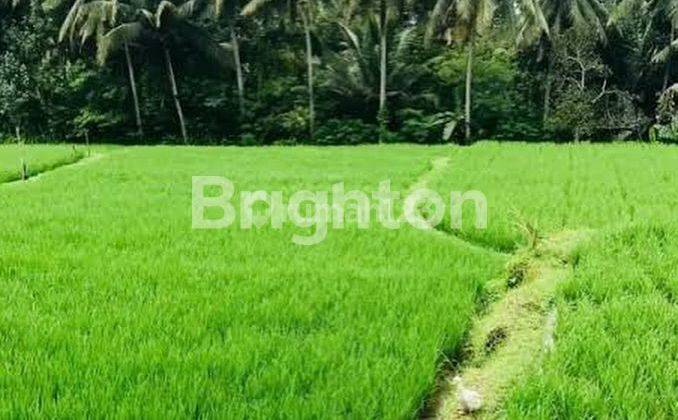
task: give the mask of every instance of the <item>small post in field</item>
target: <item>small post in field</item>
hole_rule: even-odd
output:
[[[85,137],[87,152],[87,156],[90,157],[91,155],[90,141],[89,134],[89,130],[85,130]]]
[[[29,177],[28,168],[26,161],[23,159],[21,159],[21,179],[22,181],[26,181]]]

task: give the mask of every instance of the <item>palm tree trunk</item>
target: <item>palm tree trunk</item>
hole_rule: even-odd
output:
[[[244,82],[241,58],[240,52],[239,40],[233,24],[232,22],[230,25],[230,32],[231,40],[233,51],[233,55],[236,71],[237,84],[239,103],[239,107],[240,117],[244,116],[245,112],[245,99]]]
[[[667,90],[669,86],[670,80],[671,70],[672,72],[671,54],[668,54],[664,77],[663,88],[662,90],[663,92]],[[672,24],[671,27],[669,46],[670,49],[675,39],[675,28]]]
[[[188,136],[183,112],[180,100],[176,81],[170,53],[168,48],[164,46],[164,51],[165,59],[167,67],[168,75],[171,87],[177,114],[179,119],[182,137],[185,144],[188,144]]]
[[[125,54],[127,65],[128,72],[132,95],[134,104],[136,121],[138,133],[139,138],[143,138],[143,127],[140,108],[137,89],[134,69],[130,54],[129,47],[126,42],[124,45]]]
[[[547,122],[550,116],[550,106],[552,91],[553,82],[554,60],[553,54],[550,54],[548,59],[549,61],[547,68],[544,96],[543,113],[543,127],[546,127]]]
[[[472,94],[473,76],[474,56],[475,40],[472,35],[468,42],[468,55],[466,75],[465,109],[465,137],[467,142],[471,141],[472,133]]]
[[[315,108],[314,85],[313,51],[311,35],[310,20],[310,7],[309,5],[308,16],[305,11],[301,12],[304,27],[306,46],[307,76],[309,101],[309,128],[310,140],[314,142],[315,136]]]
[[[380,80],[379,103],[379,118],[381,126],[379,143],[383,142],[383,138],[387,117],[386,113],[387,111],[387,38],[387,7],[386,0],[380,0],[380,65]]]

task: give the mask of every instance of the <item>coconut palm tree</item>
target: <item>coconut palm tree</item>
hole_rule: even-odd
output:
[[[390,24],[405,16],[406,12],[416,3],[414,0],[346,0],[345,15],[345,20],[349,21],[360,15],[368,13],[378,16],[380,64],[379,93],[379,118],[381,126],[380,135],[380,142],[382,142],[385,131],[385,125],[388,119],[387,113],[388,67],[388,44],[389,34]]]
[[[648,4],[648,9],[651,10],[653,21],[659,20],[659,25],[663,21],[665,25],[669,25],[669,36],[667,44],[653,55],[653,61],[657,63],[664,63],[665,67],[662,91],[667,91],[671,82],[672,63],[672,59],[678,52],[678,0],[656,0]]]
[[[59,34],[59,41],[62,42],[68,39],[73,47],[77,43],[83,45],[92,39],[97,43],[102,40],[106,32],[127,21],[134,19],[134,8],[115,0],[76,0],[63,22]],[[123,41],[123,47],[134,106],[137,127],[139,139],[143,137],[143,126],[137,90],[135,71],[131,56],[129,43]]]
[[[191,18],[201,12],[201,4],[197,0],[193,0],[176,5],[168,1],[162,0],[153,11],[141,7],[135,14],[135,20],[117,26],[105,34],[98,44],[98,58],[102,63],[106,62],[111,53],[122,48],[127,44],[140,44],[153,51],[160,52],[164,60],[182,136],[184,143],[188,144],[188,135],[186,123],[180,98],[172,56],[172,50],[182,44],[187,44],[195,51],[223,66],[230,65],[227,55],[227,51],[202,28],[191,22]]]
[[[232,52],[237,84],[239,104],[239,109],[241,117],[245,115],[245,88],[244,75],[241,56],[240,43],[240,39],[237,32],[237,21],[241,7],[241,0],[214,0],[214,9],[217,19],[222,17],[227,20],[229,29],[230,43],[226,45]]]
[[[309,129],[310,139],[313,140],[315,136],[315,113],[316,115],[315,92],[314,57],[312,35],[315,12],[318,7],[321,0],[250,0],[245,6],[242,11],[242,15],[249,17],[259,14],[266,10],[286,11],[290,16],[299,15],[304,33],[305,43],[305,50],[307,69],[307,84],[309,107]]]
[[[327,67],[326,78],[324,86],[328,92],[336,96],[337,101],[343,102],[349,107],[365,112],[374,108],[374,104],[378,102],[381,94],[378,83],[381,71],[380,37],[379,25],[375,17],[371,16],[359,25],[352,27],[340,22],[339,24],[346,40],[345,48],[332,54]],[[422,40],[422,34],[414,25],[390,32],[387,42],[388,50],[387,97],[392,100],[400,100],[409,103],[416,101],[434,103],[436,99],[434,94],[420,92],[414,87],[426,74],[426,68],[419,63],[411,61],[411,53]]]
[[[491,26],[496,6],[494,0],[438,0],[431,14],[429,26],[429,37],[437,34],[442,35],[448,43],[457,42],[464,44],[467,49],[467,61],[465,95],[465,135],[466,141],[470,141],[472,134],[472,92],[474,57],[476,38]]]
[[[610,20],[613,23],[622,18],[640,14],[645,22],[645,30],[642,42],[642,47],[645,53],[650,53],[652,63],[665,64],[662,91],[666,91],[669,87],[672,70],[673,57],[678,51],[678,0],[622,0],[614,9]],[[668,32],[668,38],[659,35],[664,33]],[[666,42],[660,46],[656,45],[657,42]]]
[[[544,95],[544,104],[543,117],[544,123],[548,120],[550,113],[550,106],[553,83],[554,59],[553,50],[558,47],[555,44],[563,32],[572,27],[577,27],[595,33],[600,42],[607,43],[606,27],[609,20],[609,13],[604,3],[600,0],[533,0],[529,2],[522,1],[521,5],[524,12],[524,18],[519,37],[519,43],[526,45],[539,43],[540,49],[540,56],[544,56],[544,51],[549,51],[548,63]]]

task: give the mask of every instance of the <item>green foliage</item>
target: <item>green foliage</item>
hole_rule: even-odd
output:
[[[391,179],[393,191],[405,191],[427,174],[428,186],[444,194],[476,187],[489,197],[489,227],[481,232],[469,225],[449,233],[488,248],[512,250],[523,240],[534,244],[558,231],[588,227],[599,229],[602,239],[577,252],[575,273],[559,293],[555,351],[512,394],[507,409],[510,418],[610,418],[675,418],[675,327],[678,278],[675,213],[678,149],[660,145],[535,145],[482,143],[469,147],[428,147],[400,146],[264,148],[138,147],[100,151],[106,157],[83,166],[46,174],[34,183],[2,186],[0,216],[7,241],[0,244],[0,279],[9,293],[0,294],[0,308],[6,335],[0,350],[5,369],[1,387],[0,411],[10,417],[89,417],[105,412],[124,417],[273,417],[343,417],[348,411],[359,418],[410,418],[420,416],[423,402],[435,387],[442,363],[460,353],[488,279],[504,278],[507,257],[445,235],[410,230],[360,229],[352,222],[316,247],[289,248],[291,236],[301,232],[295,227],[199,232],[186,225],[191,193],[190,178],[194,173],[227,173],[239,189],[280,191],[321,190],[342,179],[348,188],[369,192],[383,179]],[[22,157],[46,164],[72,155],[71,147],[0,147],[0,168],[16,172]],[[432,172],[430,163],[449,159],[449,163]],[[526,268],[514,263],[511,274],[519,276]],[[499,331],[489,345],[504,339]],[[338,131],[344,121],[331,122]]]
[[[343,144],[350,145],[354,145],[364,143],[376,143],[379,139],[379,127],[373,124],[369,124],[357,119],[331,119],[324,122],[318,130],[316,134],[318,144],[327,145],[339,145]]]
[[[402,121],[402,126],[399,131],[404,141],[416,143],[427,144],[445,143],[450,142],[455,134],[461,126],[460,122],[462,118],[460,115],[450,112],[439,113],[428,115],[421,110],[407,109],[399,111],[398,120]]]
[[[316,129],[331,120],[360,120],[380,126],[379,137],[385,141],[437,142],[438,133],[425,127],[435,123],[436,115],[463,112],[468,46],[472,40],[477,55],[472,70],[472,129],[477,137],[504,140],[574,139],[632,139],[646,136],[657,115],[656,99],[676,78],[676,8],[674,0],[575,1],[527,0],[469,2],[465,1],[384,2],[386,15],[382,17],[382,3],[347,0],[216,2],[194,0],[186,2],[85,0],[41,3],[36,1],[7,1],[0,9],[0,60],[2,64],[0,125],[1,137],[13,137],[18,126],[26,137],[46,139],[82,139],[84,119],[93,140],[124,142],[176,142],[178,117],[163,50],[170,50],[183,115],[194,141],[213,144],[238,142],[245,133],[259,138],[254,143],[306,142],[309,134],[296,118],[309,107],[308,73],[304,27],[311,31],[310,66],[314,73]],[[381,35],[386,34],[386,108],[380,116]],[[672,128],[660,124],[650,131],[655,139],[673,138]],[[587,78],[582,89],[577,68],[584,62]],[[406,120],[407,109],[420,110],[424,116]],[[233,40],[238,40],[240,66],[235,66]],[[133,72],[139,100],[131,93]],[[136,120],[135,103],[139,104],[140,124]],[[137,136],[142,127],[149,141]],[[96,60],[107,65],[96,69]]]
[[[527,73],[521,70],[516,52],[499,45],[481,45],[477,48],[474,75],[474,92],[473,113],[481,138],[489,138],[526,140],[542,138],[542,131],[539,110],[540,105],[532,100],[528,93],[535,88],[536,81]],[[463,109],[465,73],[467,59],[465,51],[461,49],[454,49],[437,58],[435,64],[438,76],[447,88],[446,104],[459,112]]]
[[[657,124],[651,129],[651,140],[671,143],[678,143],[678,84],[670,88],[663,94],[659,100],[658,109]]]
[[[31,79],[28,69],[25,64],[21,63],[13,53],[8,52],[0,56],[0,118],[4,119],[16,127],[20,127],[22,123],[22,119],[26,114],[26,108],[33,97],[30,93]]]
[[[363,119],[375,121],[382,120],[387,126],[389,121],[388,115],[379,115],[378,101],[379,97],[380,63],[380,29],[376,19],[370,18],[353,28],[343,25],[339,26],[343,39],[341,46],[337,51],[329,54],[326,68],[319,77],[322,81],[322,87],[327,97],[341,109],[358,111]],[[417,45],[423,42],[423,34],[415,26],[389,32],[387,45],[388,51],[387,94],[390,110],[406,104],[435,102],[435,95],[428,92],[422,92],[419,88],[422,80],[431,77],[427,67],[420,62],[413,62],[412,55],[417,53]]]
[[[287,140],[296,143],[302,143],[308,136],[308,108],[297,105],[294,109],[277,114],[275,114],[259,119],[253,127],[253,132],[258,139],[267,140],[271,142],[283,140]]]
[[[81,139],[88,138],[91,134],[95,134],[99,132],[106,132],[112,130],[124,122],[124,118],[125,117],[114,111],[106,112],[95,110],[87,106],[79,111],[81,112],[73,119],[74,130],[75,134]]]
[[[543,238],[566,229],[573,230],[584,228],[600,229],[613,225],[626,225],[639,220],[662,220],[674,218],[673,200],[678,197],[674,183],[678,180],[678,149],[670,146],[648,146],[641,144],[598,145],[540,145],[483,143],[475,147],[465,149],[447,169],[430,184],[432,188],[444,194],[454,191],[464,191],[471,187],[484,193],[490,202],[488,211],[491,220],[487,229],[479,230],[470,222],[460,230],[451,232],[474,243],[510,252],[515,251],[517,244],[530,245],[536,232]],[[473,220],[473,205],[464,208],[465,220]],[[524,229],[527,225],[531,233],[525,236]]]

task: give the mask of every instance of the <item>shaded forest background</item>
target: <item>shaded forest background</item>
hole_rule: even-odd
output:
[[[423,0],[254,0],[250,1],[62,0],[0,0],[0,138],[4,141],[71,141],[80,142],[230,144],[353,144],[369,142],[464,143],[479,139],[540,141],[619,140],[646,139],[678,143],[678,23],[678,0]]]

